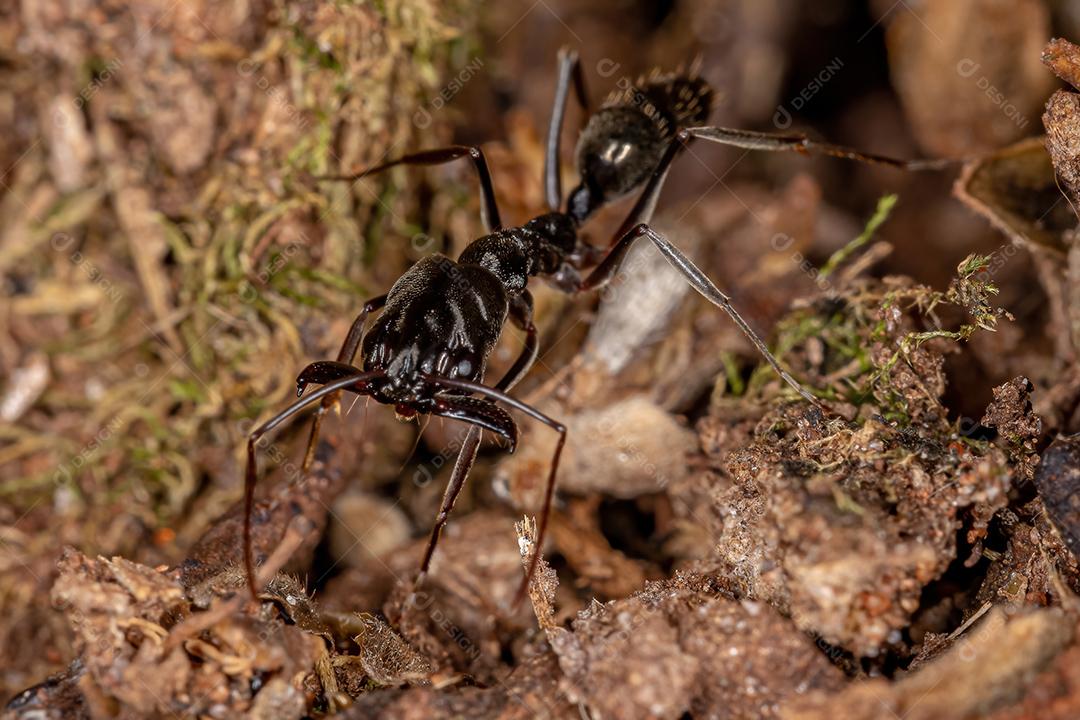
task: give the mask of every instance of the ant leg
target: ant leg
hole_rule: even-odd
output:
[[[245,475],[244,499],[243,548],[245,570],[249,587],[253,599],[258,594],[255,586],[254,561],[252,542],[252,516],[257,475],[256,446],[262,436],[315,402],[325,397],[346,389],[361,394],[366,390],[368,381],[383,374],[382,371],[362,372],[354,368],[352,373],[336,379],[305,398],[298,400],[250,433],[247,442],[247,461]],[[322,377],[320,363],[308,367],[314,376],[311,382],[320,382],[317,378]],[[340,368],[329,368],[330,373],[340,372]]]
[[[672,140],[632,209],[612,239],[612,245],[638,224],[651,222],[651,217],[670,166],[680,151],[694,139],[699,139],[749,150],[780,152],[788,151],[804,154],[817,154],[854,160],[870,164],[880,164],[911,171],[937,170],[961,161],[942,159],[904,160],[868,153],[836,145],[814,141],[800,133],[771,133],[715,127],[698,127],[680,130]]]
[[[716,127],[704,126],[686,129],[687,133],[696,138],[749,150],[768,151],[790,151],[806,154],[817,154],[853,160],[870,164],[881,164],[910,171],[937,170],[962,161],[943,159],[931,159],[905,160],[861,151],[829,143],[815,141],[801,133],[775,133]]]
[[[490,430],[509,440],[511,453],[516,446],[518,434],[517,426],[509,414],[491,402],[469,397],[441,397],[431,414],[464,421],[472,425],[464,440],[433,525],[415,584],[418,588],[426,577],[436,545],[461,492],[474,461],[479,443],[479,427]]]
[[[368,315],[384,306],[387,298],[385,294],[367,301],[360,313],[353,322],[337,357],[337,362],[349,364],[353,362],[363,336],[364,328]],[[320,405],[314,417],[302,465],[302,471],[306,472],[313,461],[324,414],[338,401],[339,393],[326,397]]]
[[[676,134],[675,138],[671,141],[631,210],[613,237],[609,247],[615,247],[618,239],[624,237],[628,231],[638,224],[650,222],[670,166],[680,151],[690,144],[693,138],[687,131],[683,130]]]
[[[676,247],[646,224],[642,222],[620,238],[606,257],[580,285],[580,291],[594,290],[604,286],[613,279],[625,254],[635,241],[644,236],[649,238],[672,266],[681,272],[694,289],[712,303],[726,312],[773,368],[777,374],[811,404],[820,407],[818,400],[802,387],[779,363],[761,339],[735,309],[728,296],[719,290],[713,282]]]
[[[490,234],[502,227],[494,191],[492,179],[484,154],[479,146],[469,146],[453,145],[448,147],[426,150],[412,153],[354,173],[339,175],[328,175],[316,176],[316,180],[333,180],[354,181],[398,165],[411,165],[428,166],[444,164],[466,156],[471,159],[477,171],[481,193],[481,215],[486,231]]]
[[[510,318],[516,326],[523,330],[526,335],[523,348],[515,362],[494,387],[499,390],[505,392],[510,390],[522,379],[532,366],[538,356],[538,332],[533,321],[534,302],[531,294],[528,290],[524,290],[511,299],[510,310]]]
[[[516,444],[517,438],[516,426],[510,423],[514,434],[508,434],[498,427],[483,423],[452,413],[456,409],[448,407],[445,411],[433,413],[473,422],[463,441],[434,524],[415,585],[419,586],[425,577],[442,529],[445,525],[477,456],[480,440],[480,426],[489,429],[507,438],[511,444],[511,452]],[[537,330],[533,322],[533,301],[530,293],[525,290],[511,300],[510,317],[514,323],[526,331],[525,345],[514,364],[494,387],[501,391],[508,391],[529,371],[538,354]],[[490,403],[482,403],[488,408],[499,409]]]
[[[433,376],[424,374],[422,377],[432,383],[444,387],[472,392],[504,403],[526,414],[556,431],[560,435],[551,459],[551,466],[545,490],[545,496],[536,541],[536,547],[530,559],[526,574],[515,596],[514,603],[515,608],[524,597],[535,571],[541,554],[552,503],[558,465],[566,439],[566,427],[529,405],[511,396],[500,390],[462,379]]]
[[[958,161],[948,160],[902,160],[863,152],[840,146],[813,141],[799,133],[770,133],[713,127],[681,129],[672,140],[632,209],[614,236],[607,254],[588,277],[580,283],[578,290],[583,291],[599,288],[611,281],[633,242],[643,235],[647,235],[671,264],[681,271],[694,288],[711,302],[725,310],[780,376],[805,399],[815,405],[820,403],[782,368],[760,338],[737,312],[725,295],[679,250],[647,225],[651,217],[670,166],[680,151],[696,138],[751,150],[799,152],[805,154],[821,154],[875,164],[882,164],[911,171],[939,169]]]
[[[563,47],[559,52],[556,90],[547,134],[544,173],[545,194],[548,207],[553,212],[558,212],[562,202],[562,195],[560,171],[560,156],[561,134],[570,87],[572,82],[579,106],[588,114],[588,103],[583,76],[577,52],[569,47]]]

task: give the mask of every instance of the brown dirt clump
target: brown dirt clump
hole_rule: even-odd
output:
[[[232,616],[206,629],[198,636],[184,637],[182,620],[192,607],[175,573],[166,573],[117,558],[92,560],[70,550],[60,562],[60,576],[53,590],[53,602],[69,618],[81,658],[71,671],[78,674],[79,697],[76,707],[56,707],[51,699],[43,707],[80,716],[148,717],[166,715],[177,709],[196,714],[244,711],[251,717],[301,717],[308,703],[303,685],[296,681],[312,671],[318,657],[326,653],[325,640],[291,622],[284,622],[273,605],[262,606],[254,616]],[[21,702],[27,712],[38,704],[24,698]]]
[[[585,702],[607,716],[622,718],[650,716],[675,718],[688,711],[698,718],[724,714],[732,718],[773,717],[781,700],[814,689],[836,689],[843,685],[843,676],[815,646],[812,640],[767,606],[750,601],[737,601],[709,589],[707,583],[689,576],[677,576],[673,580],[647,584],[643,592],[627,599],[589,607],[572,622],[570,634],[550,638],[566,677],[561,686],[569,697]]]
[[[1046,509],[1046,513],[1070,550],[1076,557],[1080,557],[1080,436],[1059,437],[1044,452],[1041,463],[1034,475],[1034,480]]]
[[[856,720],[880,718],[883,710],[915,720],[996,716],[990,713],[1023,697],[1029,683],[1048,667],[1072,639],[1076,624],[1059,610],[1007,611],[997,607],[969,636],[961,635],[950,650],[940,658],[893,683],[877,679],[856,683],[832,698],[816,692],[811,699],[793,702],[782,714],[788,720],[810,720],[832,718]]]
[[[717,496],[712,511],[723,523],[715,544],[720,573],[736,581],[740,594],[772,604],[792,617],[799,629],[819,635],[827,642],[847,647],[861,655],[873,655],[897,641],[919,605],[924,586],[941,575],[957,557],[957,531],[967,527],[967,542],[978,543],[985,535],[990,516],[1007,502],[1009,478],[990,469],[1005,460],[998,450],[982,455],[955,451],[918,438],[882,422],[868,421],[858,431],[834,426],[797,412],[766,414],[760,427],[767,428],[751,447],[733,454],[725,463],[733,484]]]
[[[867,365],[852,367],[840,352],[815,370],[828,378],[830,365],[848,369],[847,386],[865,398],[857,420],[847,421],[794,405],[764,411],[751,424],[729,403],[720,404],[699,426],[703,447],[712,467],[699,475],[698,483],[681,488],[676,510],[692,523],[703,524],[713,544],[713,557],[699,560],[740,596],[772,604],[804,631],[867,657],[904,643],[902,633],[921,604],[924,589],[956,562],[977,561],[993,514],[1007,504],[1012,483],[1026,478],[1026,469],[1009,469],[1008,455],[996,446],[959,440],[940,399],[945,387],[943,346],[933,340],[951,333],[922,333],[918,328],[922,312],[934,304],[928,289],[888,284],[864,284],[827,306],[830,316],[820,316],[823,305],[801,318],[795,332],[815,333],[835,349],[842,338],[866,349]],[[968,286],[963,275],[946,295],[989,324],[995,316],[975,281]],[[1030,407],[1022,404],[1028,413],[1012,420],[1018,433],[1030,431]],[[1010,384],[996,391],[1003,396],[1015,391]],[[1006,414],[999,401],[990,414]]]
[[[1042,61],[1059,77],[1080,91],[1080,47],[1062,38],[1055,38],[1048,42],[1043,52]]]
[[[725,716],[735,718],[776,717],[781,700],[817,689],[837,690],[844,684],[843,674],[815,647],[814,642],[768,606],[752,601],[737,601],[706,577],[679,573],[669,580],[646,583],[645,588],[630,597],[603,604],[596,602],[579,612],[566,629],[546,620],[558,583],[544,576],[534,585],[533,603],[563,675],[559,687],[566,698],[612,718],[677,718],[688,712],[697,717]]]
[[[1043,120],[1047,133],[1047,147],[1051,155],[1058,176],[1068,191],[1071,202],[1076,207],[1080,198],[1080,94],[1062,90],[1054,93],[1047,102]]]

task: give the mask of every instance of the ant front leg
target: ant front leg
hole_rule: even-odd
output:
[[[368,300],[364,305],[362,310],[353,322],[338,355],[337,362],[349,365],[353,362],[363,336],[365,323],[369,314],[382,308],[386,304],[387,294]],[[320,432],[323,416],[338,400],[340,393],[335,393],[324,398],[314,417],[301,469],[306,472],[313,462]]]
[[[509,316],[512,322],[525,333],[524,345],[518,357],[513,365],[495,385],[496,389],[505,392],[510,390],[525,376],[536,360],[538,353],[538,332],[533,320],[534,302],[531,293],[527,290],[523,290],[518,294],[512,297],[510,303]]]
[[[511,453],[518,437],[514,426],[512,435],[508,433],[509,425],[490,421],[482,422],[462,414],[462,409],[475,411],[475,405],[466,406],[445,404],[437,414],[472,423],[463,440],[436,518],[414,587],[419,587],[425,578],[438,540],[477,456],[481,437],[481,428],[487,428],[507,438],[511,443]],[[513,365],[494,387],[500,391],[508,391],[522,379],[534,363],[538,353],[538,333],[533,321],[533,298],[527,289],[511,298],[510,319],[526,333],[524,347]],[[482,403],[489,408],[498,409],[490,403]],[[469,399],[473,404],[478,401]]]
[[[481,217],[487,233],[492,233],[502,227],[491,176],[485,157],[481,149],[476,146],[453,145],[443,148],[427,150],[405,155],[370,168],[352,174],[317,176],[317,180],[333,180],[354,181],[398,165],[421,166],[429,166],[445,164],[466,156],[471,159],[477,171],[481,194]]]
[[[383,375],[382,371],[361,372],[357,369],[337,363],[314,363],[301,373],[301,388],[308,382],[328,382],[309,396],[298,400],[250,433],[247,442],[247,461],[245,475],[243,537],[243,556],[248,585],[253,598],[257,596],[255,584],[255,563],[252,542],[252,517],[254,502],[254,493],[258,477],[256,451],[259,440],[266,434],[315,402],[344,390],[348,390],[360,394],[366,391],[368,382],[374,378]]]
[[[545,494],[535,541],[536,547],[531,556],[526,573],[515,595],[513,606],[517,607],[524,598],[536,569],[541,555],[552,504],[559,463],[566,440],[567,430],[565,425],[549,417],[535,408],[495,388],[488,387],[478,383],[457,378],[447,378],[427,375],[423,377],[436,385],[477,394],[505,404],[522,412],[558,433],[559,437],[552,455],[549,473],[545,488]]]
[[[671,265],[680,272],[693,288],[710,302],[724,310],[742,331],[780,377],[792,387],[803,399],[820,408],[818,400],[812,395],[779,364],[764,342],[735,309],[727,295],[718,289],[714,283],[687,257],[675,246],[645,223],[640,223],[620,238],[611,249],[607,256],[581,284],[580,291],[596,290],[609,283],[616,275],[623,259],[633,243],[642,237],[648,237]]]
[[[571,85],[573,85],[578,103],[588,116],[588,102],[582,70],[577,52],[570,48],[564,47],[559,51],[558,62],[557,83],[546,142],[544,173],[545,196],[549,210],[556,213],[562,204],[562,195],[560,169],[560,155],[561,137],[566,107]]]
[[[511,453],[516,446],[518,435],[518,428],[509,414],[491,402],[469,397],[443,396],[438,399],[432,414],[463,421],[472,424],[463,444],[435,520],[414,586],[419,587],[426,577],[434,551],[443,530],[461,492],[474,461],[479,443],[479,428],[487,429],[509,440]]]
[[[623,236],[638,224],[650,221],[669,169],[675,159],[695,138],[751,151],[794,152],[806,155],[815,154],[847,159],[869,164],[884,165],[907,171],[939,170],[961,161],[938,159],[904,160],[865,152],[837,145],[815,141],[800,133],[772,133],[716,127],[694,127],[680,130],[672,140],[632,209],[613,238],[613,242]]]

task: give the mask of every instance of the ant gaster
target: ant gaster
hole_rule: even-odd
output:
[[[319,401],[303,465],[306,471],[313,459],[322,417],[344,390],[393,406],[400,419],[431,413],[471,424],[452,472],[421,563],[416,585],[426,576],[438,539],[475,459],[483,428],[504,438],[513,452],[519,434],[515,421],[500,404],[513,408],[553,429],[559,436],[552,456],[534,548],[515,601],[523,598],[542,550],[561,451],[566,441],[566,426],[506,393],[527,373],[539,352],[528,279],[539,276],[570,294],[596,290],[613,280],[627,251],[639,238],[647,238],[702,296],[728,313],[776,372],[810,404],[818,401],[785,371],[720,290],[683,253],[648,224],[671,162],[695,138],[751,150],[815,153],[914,170],[941,166],[938,161],[903,161],[812,141],[804,135],[769,133],[706,126],[714,90],[694,72],[653,75],[612,94],[582,129],[575,155],[581,182],[569,194],[563,211],[559,167],[560,137],[570,89],[588,117],[584,79],[576,53],[564,49],[559,56],[556,91],[546,144],[544,183],[548,212],[518,227],[502,228],[488,165],[479,146],[454,146],[409,154],[354,174],[320,177],[324,180],[355,180],[397,165],[438,165],[468,156],[479,176],[481,215],[487,234],[468,245],[456,261],[439,254],[420,259],[384,295],[368,300],[353,323],[336,361],[316,361],[297,376],[298,397],[311,384],[322,386],[255,429],[248,438],[244,514],[244,561],[251,592],[255,595],[251,529],[254,492],[257,477],[256,446],[259,437]],[[607,248],[595,248],[579,237],[578,228],[599,208],[643,186],[643,191]],[[508,372],[493,386],[483,384],[487,361],[507,318],[525,332],[524,348]],[[368,315],[383,310],[365,335]],[[361,367],[352,366],[357,350],[361,350]]]

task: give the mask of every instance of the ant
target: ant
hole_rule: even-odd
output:
[[[597,112],[590,115],[578,54],[565,48],[559,54],[556,90],[546,142],[544,185],[548,212],[514,228],[501,225],[490,172],[480,147],[453,146],[408,154],[353,174],[319,176],[323,181],[353,181],[398,165],[434,166],[469,157],[479,177],[481,218],[487,234],[468,245],[456,261],[439,253],[420,259],[385,294],[367,301],[351,326],[336,361],[317,361],[304,368],[297,378],[298,398],[310,384],[323,386],[283,410],[251,433],[247,442],[243,535],[245,568],[252,596],[256,595],[251,526],[257,472],[256,445],[261,436],[318,401],[303,465],[306,471],[313,458],[323,414],[334,405],[343,390],[393,406],[399,419],[406,420],[428,413],[470,423],[446,489],[414,585],[419,586],[425,578],[441,532],[475,460],[483,428],[505,439],[512,453],[519,437],[516,422],[499,403],[521,412],[557,432],[534,548],[515,600],[515,607],[525,595],[541,555],[566,428],[563,424],[508,394],[537,359],[538,343],[528,279],[539,276],[569,294],[601,289],[615,277],[623,259],[635,241],[646,237],[701,295],[729,315],[778,375],[809,403],[821,406],[779,363],[721,290],[676,247],[648,224],[672,161],[695,139],[752,150],[814,153],[913,170],[940,168],[946,161],[922,160],[904,161],[811,140],[803,134],[761,132],[705,126],[715,92],[695,71],[653,75],[612,93]],[[587,119],[575,152],[581,182],[569,193],[564,211],[559,167],[561,131],[571,87]],[[640,188],[644,189],[607,248],[594,247],[579,236],[579,227],[603,206]],[[524,347],[511,368],[492,386],[483,384],[486,362],[507,319],[525,332]],[[382,313],[365,334],[367,316],[381,309]],[[363,361],[359,368],[352,364],[358,349]]]

